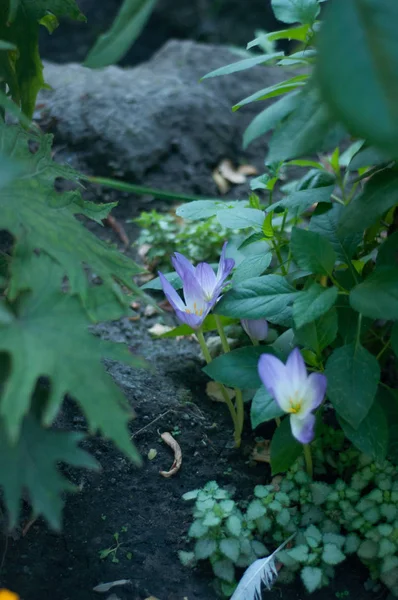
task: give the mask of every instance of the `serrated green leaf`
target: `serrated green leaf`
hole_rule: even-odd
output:
[[[249,520],[256,520],[262,517],[266,514],[266,508],[263,504],[259,499],[254,499],[248,506],[246,514],[246,518]]]
[[[200,490],[199,489],[195,489],[197,490],[194,490],[187,492],[182,496],[183,500],[187,501],[192,500],[196,500],[198,496]]]
[[[336,301],[338,295],[338,291],[336,287],[325,288],[317,283],[313,283],[310,287],[300,293],[296,298],[293,305],[293,316],[297,329],[320,318],[332,308]]]
[[[398,173],[394,170],[386,169],[377,173],[367,181],[362,192],[354,197],[347,207],[341,212],[339,227],[339,235],[345,235],[357,232],[362,232],[369,227],[374,224],[376,220],[398,203]]]
[[[221,520],[222,519],[213,512],[208,512],[204,518],[203,521],[203,525],[206,527],[214,527],[220,524]]]
[[[304,532],[304,536],[308,542],[309,539],[312,539],[315,543],[316,546],[319,545],[322,539],[322,535],[320,531],[314,524],[308,526]]]
[[[298,562],[306,562],[307,558],[308,558],[309,550],[308,546],[305,544],[300,544],[287,551],[287,554],[292,558]]]
[[[156,4],[156,0],[124,0],[114,21],[109,30],[100,36],[94,46],[90,51],[84,63],[86,67],[93,68],[101,68],[117,62],[122,58],[140,34],[151,14]]]
[[[293,436],[291,432],[290,419],[285,417],[282,421],[280,426],[276,429],[271,442],[270,451],[272,474],[275,474],[287,471],[302,452],[302,446]]]
[[[250,414],[252,429],[254,429],[264,422],[267,422],[283,415],[284,411],[280,408],[265,388],[263,385],[257,391],[252,401],[250,412]]]
[[[305,587],[309,593],[313,593],[317,589],[319,589],[322,585],[322,580],[323,576],[321,568],[315,567],[305,566],[301,571],[301,578]]]
[[[228,517],[226,524],[228,530],[231,534],[232,535],[236,537],[239,537],[240,533],[241,533],[242,525],[241,519],[236,515],[232,515]]]
[[[398,150],[398,116],[395,100],[398,83],[398,56],[395,32],[390,25],[398,20],[398,5],[394,1],[376,2],[365,0],[356,0],[348,3],[344,0],[334,0],[326,7],[324,24],[320,32],[318,42],[319,58],[317,67],[317,76],[325,99],[338,119],[356,136],[365,139],[379,147],[396,154]]]
[[[178,551],[179,558],[182,565],[187,567],[192,565],[194,563],[195,559],[195,553],[193,552],[181,551],[182,550]]]
[[[398,267],[379,267],[368,277],[361,283],[352,289],[350,293],[350,303],[353,309],[366,316],[375,319],[381,319],[394,320],[398,319]]]
[[[375,357],[359,344],[352,343],[338,348],[334,351],[327,361],[325,373],[328,381],[327,395],[339,416],[350,424],[352,428],[357,428],[369,412],[374,401],[380,376],[380,367]]]
[[[231,560],[226,559],[222,560],[218,560],[212,564],[213,571],[215,575],[224,581],[231,583],[234,581],[235,575],[235,571],[234,566]]]
[[[195,552],[195,557],[199,560],[203,560],[209,558],[217,549],[217,544],[215,540],[208,538],[202,538],[197,541],[195,545],[194,554]]]
[[[232,289],[226,293],[216,307],[216,312],[222,315],[231,317],[255,319],[266,318],[269,322],[287,325],[291,319],[291,305],[295,297],[298,292],[282,277],[277,275],[265,275],[260,277],[249,279],[241,283],[234,285]]]
[[[258,388],[261,382],[258,373],[258,362],[260,355],[265,352],[272,353],[272,349],[268,347],[250,346],[249,347],[239,348],[217,357],[202,370],[213,379],[222,383],[230,387],[238,387],[244,389],[253,389]]]
[[[191,525],[189,530],[188,533],[189,536],[195,538],[200,538],[207,534],[209,528],[205,526],[201,520],[195,520]]]
[[[294,227],[291,236],[291,249],[296,262],[300,268],[307,270],[313,273],[328,275],[332,273],[336,259],[336,254],[329,240],[318,233]]]
[[[247,257],[235,268],[232,280],[235,283],[239,283],[246,280],[263,274],[271,263],[272,257],[272,252],[263,252],[260,254],[255,254]]]
[[[380,463],[384,461],[386,457],[389,443],[389,431],[388,422],[384,411],[378,403],[374,402],[368,413],[356,429],[350,425],[340,417],[339,422],[347,438],[363,453]]]
[[[285,23],[295,23],[312,24],[317,17],[320,11],[318,0],[271,0],[272,8],[277,19]]]
[[[334,249],[338,261],[344,264],[348,264],[351,258],[357,250],[362,238],[362,233],[343,234],[339,228],[339,223],[344,221],[346,208],[336,203],[335,202],[330,209],[319,214],[315,213],[310,220],[309,230],[319,234],[323,237],[328,239]]]
[[[361,542],[359,536],[353,533],[349,533],[346,537],[344,548],[344,552],[347,554],[351,554],[356,553],[358,549]]]
[[[336,565],[343,561],[346,558],[342,551],[334,544],[330,543],[326,543],[322,555],[322,559],[326,564],[331,565]]]
[[[236,562],[240,554],[240,543],[238,539],[234,538],[226,538],[221,540],[219,545],[221,553],[227,558],[231,560],[232,562]]]
[[[284,52],[277,52],[275,53],[265,54],[258,56],[251,57],[219,68],[203,76],[202,80],[209,78],[221,76],[230,74],[246,70],[258,65],[264,64],[275,61],[275,60],[284,56]]]
[[[21,429],[20,436],[17,443],[10,443],[4,421],[0,421],[0,484],[3,489],[5,503],[8,509],[10,517],[10,526],[14,527],[18,519],[23,492],[26,490],[35,515],[43,515],[53,529],[59,529],[63,504],[62,492],[74,490],[74,486],[63,477],[58,469],[58,462],[63,462],[77,467],[98,468],[99,466],[95,459],[78,447],[78,443],[85,437],[81,433],[63,432],[43,429],[33,416],[28,416],[24,419]]]
[[[266,108],[256,116],[244,132],[243,141],[243,147],[246,148],[253,141],[277,126],[277,124],[289,115],[295,107],[297,102],[297,92],[292,92],[287,94]]]
[[[312,502],[317,506],[321,506],[328,498],[332,490],[328,484],[321,482],[313,482],[310,486],[312,497]]]
[[[126,425],[132,414],[121,391],[105,371],[101,363],[102,359],[107,356],[107,347],[114,344],[102,342],[88,331],[86,315],[77,297],[62,293],[60,287],[62,272],[58,266],[44,256],[38,256],[30,263],[31,275],[35,282],[35,290],[25,293],[13,307],[15,317],[11,323],[0,323],[0,349],[10,355],[12,367],[4,387],[1,408],[7,430],[12,439],[17,440],[24,415],[28,412],[36,382],[42,376],[47,376],[51,384],[51,391],[43,415],[43,423],[47,424],[53,423],[66,393],[78,401],[87,418],[92,431],[100,430],[134,460],[139,463],[139,458],[130,438]],[[87,378],[87,372],[91,373],[90,382]],[[19,351],[23,343],[24,352]]]

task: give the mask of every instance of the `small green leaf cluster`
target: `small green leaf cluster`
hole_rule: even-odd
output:
[[[145,261],[151,270],[170,270],[170,257],[178,247],[179,252],[189,257],[192,262],[196,263],[203,262],[218,262],[223,242],[231,232],[224,227],[213,217],[205,221],[191,222],[182,221],[176,218],[175,214],[163,213],[153,210],[149,212],[142,212],[139,217],[132,220],[142,229],[135,244],[140,247],[148,244],[149,248],[145,255]]]

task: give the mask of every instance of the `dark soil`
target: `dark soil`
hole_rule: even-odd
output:
[[[154,371],[136,371],[115,362],[107,366],[122,389],[136,412],[136,418],[131,424],[131,433],[145,463],[141,469],[135,468],[109,443],[96,439],[86,444],[102,465],[102,473],[72,472],[72,478],[81,491],[67,497],[62,533],[51,532],[41,518],[33,524],[25,536],[18,532],[2,540],[3,568],[0,584],[18,592],[23,600],[88,600],[101,597],[93,588],[100,583],[123,579],[132,581],[128,585],[115,588],[102,597],[125,600],[144,600],[150,596],[163,600],[211,600],[216,597],[210,567],[204,563],[194,570],[181,566],[177,550],[192,548],[187,538],[193,506],[181,499],[182,494],[213,480],[233,490],[235,499],[249,499],[255,484],[269,482],[269,468],[248,460],[254,438],[248,430],[241,450],[233,449],[231,424],[224,405],[211,402],[205,394],[206,376],[202,373],[198,345],[192,340],[153,340],[147,330],[160,316],[134,321],[127,319],[100,325],[98,334],[115,341],[127,343],[133,352],[142,355],[150,361]],[[366,571],[357,564],[342,565],[331,587],[312,595],[313,600],[326,600],[342,597],[374,600],[380,597],[364,590]],[[180,472],[170,479],[163,478],[158,471],[169,469],[173,460],[171,450],[160,440],[160,432],[172,431],[182,448],[183,464]],[[281,588],[276,585],[273,591],[263,595],[270,600],[303,600],[308,596],[298,581],[294,587]],[[85,427],[84,420],[70,402],[61,418],[61,425],[79,430]],[[116,531],[121,545],[113,563],[111,555],[103,561],[99,552],[113,546]],[[105,239],[118,244],[118,238],[111,229],[94,228]],[[151,448],[158,453],[152,461],[146,458]],[[124,222],[126,207],[115,213]],[[125,223],[128,234],[134,235],[134,227]],[[170,323],[174,317],[167,314],[162,319]]]

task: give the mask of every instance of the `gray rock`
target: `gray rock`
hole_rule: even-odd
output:
[[[100,176],[116,176],[131,181],[170,190],[201,194],[215,195],[218,191],[212,179],[212,171],[222,159],[229,158],[234,162],[253,161],[261,168],[265,153],[265,144],[263,139],[249,148],[246,154],[241,150],[243,131],[252,118],[263,108],[264,103],[255,103],[235,113],[230,110],[232,105],[255,91],[277,82],[283,75],[279,69],[259,67],[235,74],[199,82],[200,77],[214,69],[240,59],[226,47],[187,42],[171,41],[148,62],[135,68],[127,69],[112,66],[102,70],[91,70],[76,64],[63,65],[45,64],[45,78],[54,90],[42,92],[39,102],[42,111],[53,125],[57,143],[66,144],[68,150],[77,154],[80,165]]]

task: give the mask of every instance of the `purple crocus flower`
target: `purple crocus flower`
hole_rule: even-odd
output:
[[[164,292],[169,302],[175,311],[178,319],[193,329],[199,329],[206,317],[218,300],[226,284],[225,281],[235,265],[234,259],[225,258],[226,242],[223,247],[218,268],[217,276],[208,263],[199,263],[195,268],[184,255],[176,252],[172,259],[172,263],[183,284],[184,302],[163,274],[159,272],[160,281]]]
[[[268,323],[266,319],[241,319],[241,324],[244,330],[251,339],[255,341],[262,341],[266,339],[268,334]]]
[[[327,384],[327,376],[317,373],[312,373],[308,376],[303,358],[297,347],[290,354],[285,365],[277,358],[270,354],[264,354],[259,358],[258,369],[260,378],[267,390],[282,410],[290,414],[290,421],[293,436],[303,444],[308,444],[314,439],[315,416],[312,412],[323,402]]]

